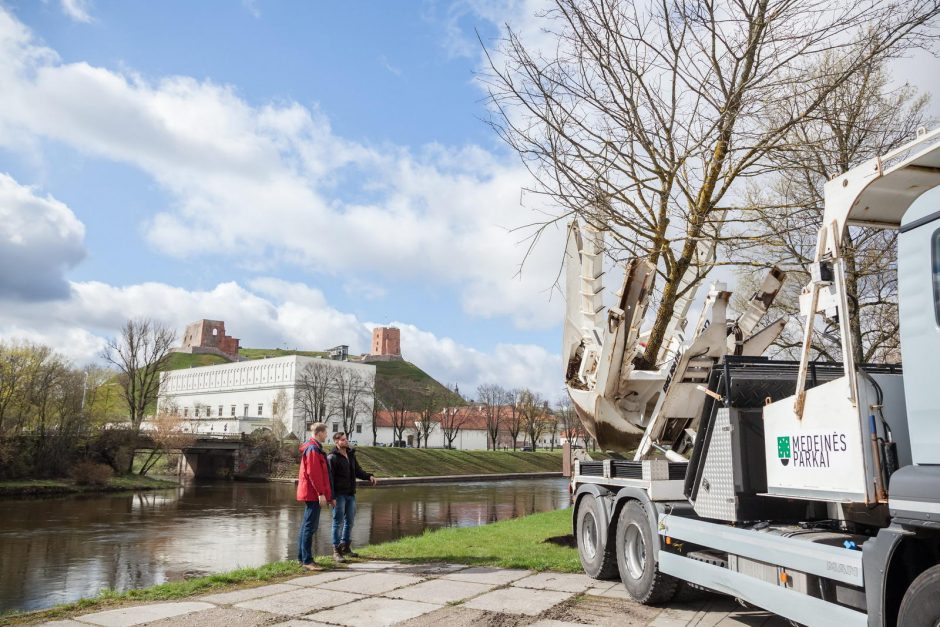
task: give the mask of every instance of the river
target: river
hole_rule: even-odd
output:
[[[0,611],[38,609],[95,595],[104,588],[124,590],[296,557],[296,543],[301,514],[292,483],[194,482],[175,489],[116,495],[82,495],[48,499],[0,500]],[[352,543],[354,547],[421,533],[425,529],[456,526],[471,526],[569,506],[567,484],[562,478],[443,484],[423,484],[359,489],[358,508]],[[330,552],[329,518],[325,516],[313,544],[318,555]]]

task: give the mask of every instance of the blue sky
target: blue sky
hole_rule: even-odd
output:
[[[313,349],[346,342],[355,351],[367,351],[370,326],[392,322],[403,328],[403,353],[444,382],[459,382],[465,391],[490,380],[558,395],[561,301],[550,293],[561,252],[561,233],[553,233],[518,275],[527,233],[511,229],[531,221],[530,208],[519,205],[526,174],[488,126],[485,94],[477,78],[482,62],[477,35],[492,42],[504,17],[533,13],[525,3],[455,2],[106,2],[102,0],[0,1],[0,85],[6,95],[0,111],[0,186],[8,228],[21,243],[0,253],[1,339],[23,338],[53,344],[79,363],[95,359],[103,341],[128,317],[149,315],[178,327],[201,317],[221,319],[244,346],[283,346]]]

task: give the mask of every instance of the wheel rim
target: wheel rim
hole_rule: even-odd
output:
[[[597,553],[598,536],[597,525],[593,512],[587,512],[582,522],[581,544],[585,555],[589,558],[593,558]]]
[[[645,543],[640,528],[635,523],[631,523],[625,531],[624,552],[625,564],[632,579],[640,579],[645,569],[646,557]]]

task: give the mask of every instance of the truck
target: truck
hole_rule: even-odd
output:
[[[825,203],[809,280],[801,292],[802,342],[798,360],[786,361],[763,356],[787,324],[785,319],[763,322],[787,275],[774,267],[736,315],[730,314],[731,292],[720,281],[711,285],[695,325],[689,325],[694,289],[684,289],[654,367],[639,357],[647,336],[644,317],[653,291],[655,267],[641,258],[625,263],[621,288],[608,305],[604,304],[604,226],[570,224],[564,269],[566,300],[563,352],[566,386],[576,413],[600,449],[613,452],[607,460],[576,460],[571,481],[573,531],[584,572],[597,579],[620,579],[632,599],[649,605],[708,591],[725,594],[803,625],[940,626],[940,389],[940,301],[940,208],[916,200],[940,183],[940,130],[920,131],[912,142],[860,165],[824,184]],[[853,225],[898,230],[898,288],[901,364],[856,364],[849,324],[843,234]],[[841,363],[823,363],[812,359],[812,336],[822,316],[838,323]],[[705,261],[715,256],[714,246],[702,242],[698,254]]]

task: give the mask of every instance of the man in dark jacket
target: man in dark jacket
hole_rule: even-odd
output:
[[[333,482],[335,504],[333,509],[332,530],[333,556],[335,561],[344,562],[345,556],[358,557],[350,548],[350,536],[354,521],[356,509],[356,479],[369,480],[373,486],[378,482],[376,478],[363,470],[356,459],[355,451],[349,448],[348,438],[344,432],[333,433],[334,449],[327,457]]]

